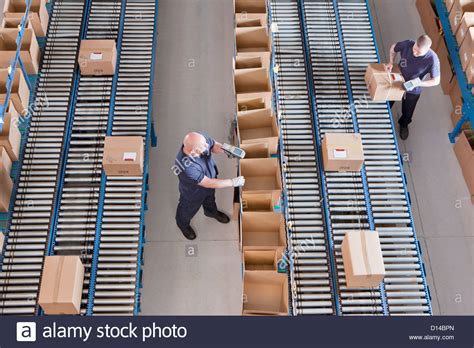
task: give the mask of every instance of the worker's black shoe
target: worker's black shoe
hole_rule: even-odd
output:
[[[409,135],[409,131],[408,127],[400,127],[400,137],[402,140],[406,140],[407,139]]]
[[[196,239],[196,234],[192,227],[190,226],[186,227],[188,228],[181,229],[180,227],[180,229],[185,237],[190,240],[192,240]]]
[[[215,218],[218,222],[223,223],[225,224],[230,222],[230,218],[225,214],[219,211],[217,211],[217,213],[213,215],[207,214],[205,211],[205,216],[213,218]]]

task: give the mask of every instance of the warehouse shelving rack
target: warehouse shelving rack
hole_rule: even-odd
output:
[[[451,133],[449,133],[449,138],[452,144],[455,142],[455,138],[459,135],[462,127],[465,122],[469,122],[472,130],[474,123],[474,97],[472,94],[472,89],[473,85],[468,83],[466,76],[461,64],[459,53],[459,47],[449,21],[449,14],[445,2],[442,0],[434,0],[440,21],[443,30],[447,48],[454,68],[455,76],[454,78],[457,78],[463,99],[462,116]]]

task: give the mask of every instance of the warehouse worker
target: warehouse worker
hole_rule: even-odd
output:
[[[179,177],[179,187],[180,197],[176,215],[176,221],[178,226],[186,238],[192,240],[196,238],[195,232],[190,225],[191,220],[203,205],[205,215],[215,219],[221,223],[228,223],[230,220],[228,216],[218,210],[215,199],[215,189],[234,187],[240,187],[245,184],[245,180],[242,176],[231,179],[217,179],[218,171],[211,153],[223,154],[222,145],[203,133],[191,132],[186,135],[181,148],[178,153],[173,168],[173,172]]]
[[[405,81],[411,81],[413,89],[408,89],[402,101],[402,114],[399,120],[400,130],[400,136],[402,140],[406,140],[409,135],[409,131],[408,126],[412,121],[413,114],[421,93],[421,87],[433,87],[439,85],[440,81],[440,63],[437,54],[431,48],[432,40],[426,35],[422,35],[416,41],[410,40],[401,41],[391,46],[390,53],[390,60],[386,67],[387,72],[391,72],[393,67],[395,57],[399,52],[401,57],[400,62],[400,69]],[[429,74],[430,78],[423,80]],[[392,107],[394,103],[393,101],[389,104]]]

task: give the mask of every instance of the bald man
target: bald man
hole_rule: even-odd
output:
[[[185,237],[190,240],[196,239],[196,233],[189,224],[202,205],[205,215],[216,220],[221,223],[228,223],[230,220],[228,216],[218,210],[215,199],[215,189],[235,187],[239,187],[245,185],[245,180],[242,176],[231,179],[217,179],[218,173],[217,167],[211,153],[219,154],[223,154],[222,145],[204,133],[192,132],[186,135],[183,141],[183,145],[177,155],[173,169],[174,173],[178,176],[180,197],[176,215],[176,222]]]

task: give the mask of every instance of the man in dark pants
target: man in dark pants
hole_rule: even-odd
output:
[[[191,220],[202,206],[204,209],[204,214],[209,217],[214,218],[221,223],[228,223],[230,220],[228,216],[218,210],[215,199],[215,189],[231,187],[239,187],[245,185],[245,179],[241,177],[225,180],[217,179],[218,172],[216,164],[212,157],[212,153],[223,154],[222,145],[203,133],[192,132],[186,135],[181,148],[177,155],[173,168],[173,172],[178,176],[180,196],[176,214],[176,221],[178,226],[186,238],[192,240],[196,238],[196,234],[190,224]]]
[[[431,48],[432,40],[426,35],[422,35],[416,41],[410,40],[401,41],[391,46],[390,53],[390,62],[386,66],[387,71],[391,73],[393,66],[395,57],[399,52],[401,57],[399,65],[400,69],[405,81],[412,81],[415,87],[407,91],[402,102],[402,114],[399,120],[400,130],[400,136],[402,140],[406,140],[409,135],[408,125],[412,122],[412,117],[421,93],[421,87],[432,87],[437,86],[440,82],[440,64],[437,54]],[[429,73],[430,79],[423,80]],[[394,103],[393,101],[389,103],[392,108]]]

